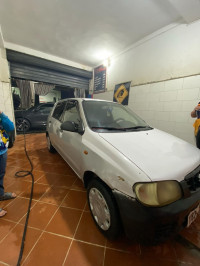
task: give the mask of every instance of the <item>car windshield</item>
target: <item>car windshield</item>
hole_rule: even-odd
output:
[[[111,102],[90,100],[92,101],[83,101],[83,107],[85,114],[87,122],[90,128],[95,131],[109,131],[107,132],[114,131],[131,131],[148,130],[153,129],[144,121],[128,108],[120,104]]]

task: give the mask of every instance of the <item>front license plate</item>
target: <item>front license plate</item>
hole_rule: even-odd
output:
[[[198,207],[189,213],[188,218],[187,227],[188,227],[193,223],[191,222],[195,222],[194,221],[197,217],[199,213],[200,209],[200,205],[198,205]]]

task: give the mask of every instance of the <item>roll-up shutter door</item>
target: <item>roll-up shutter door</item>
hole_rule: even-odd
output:
[[[40,58],[33,56],[28,55],[10,50],[7,50],[7,58],[10,63],[10,71],[11,77],[16,78],[30,80],[34,81],[51,83],[56,85],[67,86],[88,90],[89,88],[89,81],[92,77],[92,72],[81,69],[76,68]]]

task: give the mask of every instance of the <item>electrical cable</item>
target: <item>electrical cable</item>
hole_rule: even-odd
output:
[[[34,176],[32,172],[33,170],[33,165],[30,159],[26,149],[26,139],[25,135],[24,126],[23,126],[24,144],[24,150],[27,158],[30,164],[31,168],[31,170],[29,171],[24,171],[24,170],[16,172],[15,175],[17,177],[24,177],[30,175],[31,175],[32,179],[32,183],[30,197],[27,214],[25,223],[24,228],[24,230],[22,238],[20,251],[18,259],[17,266],[21,266],[20,265],[22,258],[24,249],[24,245],[27,229],[29,217],[32,200],[33,195],[34,181]],[[23,114],[23,121],[24,119],[24,112],[22,112]]]

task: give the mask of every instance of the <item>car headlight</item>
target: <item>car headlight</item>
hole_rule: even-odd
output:
[[[180,186],[178,182],[176,181],[158,181],[160,182],[142,183],[138,183],[133,186],[137,198],[142,204],[150,206],[163,206],[169,204],[178,200],[182,197],[182,191]]]

